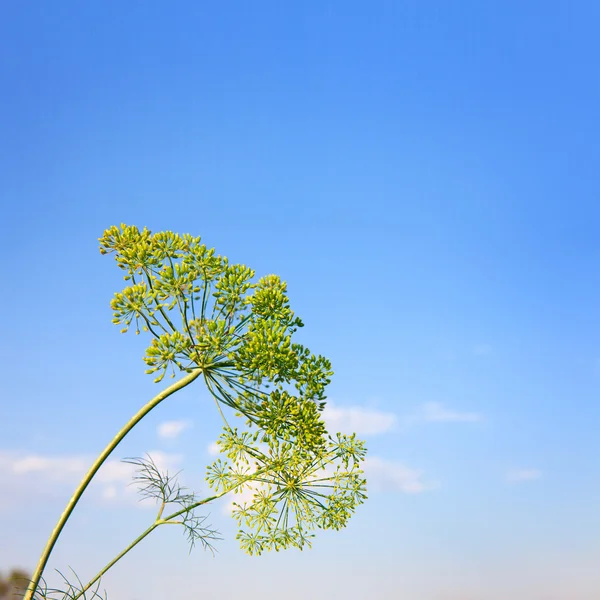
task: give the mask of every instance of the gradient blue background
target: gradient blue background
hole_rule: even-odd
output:
[[[216,506],[210,517],[225,535],[215,559],[199,550],[189,555],[179,531],[159,531],[106,577],[111,600],[219,597],[445,600],[590,600],[600,598],[600,447],[599,198],[600,4],[586,1],[156,2],[4,2],[0,7],[0,188],[5,256],[0,299],[2,313],[0,435],[0,566],[32,568],[77,479],[61,471],[69,457],[90,461],[130,416],[159,389],[143,371],[144,340],[118,334],[107,303],[125,285],[113,260],[99,255],[96,241],[106,227],[121,222],[200,235],[209,246],[262,274],[277,273],[288,282],[292,306],[305,322],[300,341],[331,359],[336,372],[328,394],[338,410],[393,418],[393,426],[365,435],[371,455],[382,461],[369,497],[344,532],[318,535],[313,550],[248,559],[238,550],[233,525]],[[219,421],[200,385],[159,408],[128,440],[115,458],[157,449],[182,456],[185,482],[201,491],[209,445],[219,433]],[[50,568],[73,566],[83,578],[91,575],[151,521],[153,512],[106,501],[92,489],[57,548]],[[172,419],[194,423],[176,440],[159,440],[155,428]],[[28,455],[49,461],[56,470],[17,473],[15,461]],[[400,472],[404,466],[424,483],[420,493],[405,493]],[[423,412],[429,402],[445,408],[437,420]]]

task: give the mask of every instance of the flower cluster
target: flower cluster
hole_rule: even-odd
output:
[[[338,530],[345,526],[357,506],[366,500],[366,483],[359,465],[366,455],[365,444],[354,437],[338,434],[336,439],[329,437],[326,444],[313,451],[300,451],[289,443],[270,438],[267,444],[260,443],[258,435],[226,428],[218,442],[227,459],[218,459],[208,468],[207,479],[214,491],[231,490],[246,496],[250,493],[251,499],[234,504],[233,514],[240,528],[237,536],[243,549],[250,554],[260,554],[266,550],[280,550],[291,546],[302,549],[306,545],[310,547],[314,528]]]
[[[329,437],[321,413],[325,403],[325,390],[333,373],[329,360],[292,341],[293,335],[303,324],[290,308],[286,283],[276,275],[268,275],[253,283],[254,271],[244,265],[233,264],[204,245],[198,237],[162,232],[154,234],[130,225],[109,228],[99,240],[101,254],[113,253],[129,285],[112,299],[113,322],[122,326],[125,333],[135,321],[136,333],[147,332],[153,337],[144,357],[149,373],[158,373],[157,382],[169,371],[200,372],[210,393],[214,396],[225,423],[225,432],[219,441],[229,461],[217,461],[209,470],[209,482],[217,489],[241,489],[247,484],[258,485],[252,503],[241,505],[233,512],[242,527],[239,537],[244,548],[255,555],[266,549],[308,544],[312,528],[343,528],[353,509],[365,499],[365,483],[358,465],[365,455],[364,443],[348,436]],[[231,408],[237,416],[243,416],[250,431],[239,435],[229,424],[221,408]]]

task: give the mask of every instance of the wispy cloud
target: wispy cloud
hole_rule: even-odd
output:
[[[112,485],[108,485],[110,486],[106,486],[102,492],[102,498],[109,501],[113,500],[117,497],[118,493],[116,486]]]
[[[215,441],[216,442],[212,442],[207,448],[207,451],[210,456],[216,456],[220,453],[221,449],[218,443]]]
[[[85,473],[86,467],[89,468],[90,464],[86,458],[82,456],[58,457],[43,456],[34,454],[21,456],[3,452],[0,461],[0,469],[12,473],[18,477],[23,476],[42,477],[48,481],[70,483],[79,478]]]
[[[185,420],[179,420],[175,421],[167,421],[160,424],[157,428],[157,434],[160,439],[172,439],[176,438],[184,431],[192,426],[192,422]]]
[[[541,478],[542,474],[541,470],[535,469],[517,469],[506,472],[506,481],[513,484],[536,480]]]
[[[358,435],[374,435],[384,433],[393,430],[397,423],[397,418],[395,414],[357,406],[345,407],[339,407],[330,402],[326,406],[323,412],[323,417],[327,425],[329,431],[349,434],[354,433]]]
[[[423,405],[421,416],[424,421],[451,422],[476,422],[482,420],[482,416],[478,413],[470,412],[461,412],[445,408],[443,404],[438,402],[428,402]]]
[[[363,468],[366,475],[368,488],[383,491],[391,491],[409,494],[416,494],[439,487],[433,483],[424,481],[422,471],[410,468],[401,463],[397,462],[388,461],[378,457],[366,457]]]
[[[83,477],[95,459],[87,455],[54,456],[5,450],[0,450],[0,477],[3,482],[3,488],[12,492],[0,496],[0,507],[31,506],[31,502],[43,502],[53,498],[64,498]],[[136,486],[130,484],[135,473],[135,466],[117,460],[108,460],[99,470],[91,484],[92,496],[101,502],[137,504]],[[148,453],[161,471],[171,471],[181,463],[182,455],[169,454],[159,451],[152,451]],[[140,502],[140,507],[148,503]]]

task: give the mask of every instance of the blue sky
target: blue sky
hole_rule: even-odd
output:
[[[0,566],[33,568],[46,539],[81,474],[121,425],[161,387],[143,372],[142,352],[149,340],[120,335],[111,323],[110,298],[125,285],[113,260],[98,253],[97,239],[108,226],[123,223],[198,235],[216,251],[263,274],[276,273],[287,281],[293,310],[306,322],[298,340],[331,359],[335,371],[326,416],[331,429],[354,429],[368,442],[370,496],[343,532],[319,534],[312,550],[248,558],[239,549],[225,503],[212,505],[210,521],[223,532],[216,558],[197,550],[190,555],[178,530],[157,531],[104,580],[110,600],[157,600],[170,597],[315,598],[442,600],[589,600],[600,597],[599,437],[600,346],[599,223],[599,5],[594,2],[229,2],[61,2],[4,3],[0,9],[1,194],[4,218],[3,334],[0,463],[1,499]],[[208,491],[202,476],[220,426],[206,391],[198,383],[162,405],[124,443],[82,502],[54,553],[50,569],[71,566],[84,578],[91,575],[152,521],[153,511],[139,506],[118,459],[150,451],[193,489]]]

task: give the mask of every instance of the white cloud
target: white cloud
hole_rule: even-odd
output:
[[[417,494],[437,487],[437,484],[427,483],[422,480],[422,471],[412,469],[401,463],[395,462],[387,461],[378,457],[366,457],[363,468],[367,479],[367,487],[382,491],[393,491],[410,494]]]
[[[540,479],[542,475],[541,471],[536,469],[518,469],[509,471],[506,475],[506,481],[509,483],[518,483]]]
[[[207,450],[210,456],[216,456],[220,453],[221,449],[221,448],[217,442],[213,442],[208,446]]]
[[[102,466],[95,476],[96,481],[104,483],[123,483],[131,481],[135,469],[132,465],[116,460],[107,460]]]
[[[395,414],[361,407],[337,407],[330,401],[326,406],[323,412],[323,417],[330,432],[339,432],[349,434],[355,433],[358,435],[372,435],[384,433],[393,429],[397,422],[397,418]]]
[[[67,499],[93,463],[94,458],[86,455],[52,456],[11,451],[0,450],[0,477],[3,483],[3,489],[10,490],[11,494],[3,494],[0,498],[0,505],[4,507],[16,507],[32,502],[42,502],[51,498]],[[130,484],[135,473],[135,467],[116,459],[112,459],[105,462],[92,481],[89,492],[91,496],[101,501],[132,503],[133,497],[137,505],[136,487]],[[152,451],[148,453],[160,470],[170,472],[183,460],[181,455],[169,454],[159,451]]]
[[[184,420],[177,421],[167,421],[160,424],[157,428],[157,434],[160,439],[172,439],[176,438],[185,430],[191,427],[191,422]]]
[[[172,472],[179,470],[181,462],[183,461],[184,456],[181,454],[174,454],[165,452],[158,450],[152,450],[147,453],[151,458],[159,470]]]
[[[82,475],[89,466],[85,458],[80,456],[72,457],[50,457],[38,455],[29,455],[27,456],[8,458],[7,464],[11,472],[19,476],[23,476],[30,475],[34,477],[41,476],[51,481],[68,483],[75,480]]]
[[[117,488],[113,485],[112,485],[105,487],[102,493],[102,497],[106,500],[113,500],[117,495]]]
[[[471,412],[459,412],[446,409],[441,403],[435,402],[428,402],[423,405],[422,418],[426,421],[451,422],[474,422],[479,421],[483,418],[480,414]]]

